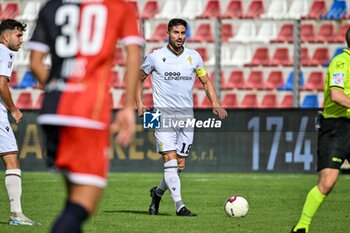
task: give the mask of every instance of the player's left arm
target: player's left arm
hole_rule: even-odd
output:
[[[44,59],[47,55],[48,54],[40,51],[32,50],[30,54],[30,68],[34,76],[35,76],[39,83],[41,87],[44,87],[49,75],[50,70],[44,63]]]
[[[22,113],[15,105],[12,98],[11,93],[8,86],[8,77],[0,75],[0,96],[8,110],[9,110],[12,116],[15,120],[16,124],[18,124],[22,119],[23,115]]]
[[[205,92],[207,96],[211,102],[213,107],[213,112],[214,114],[219,116],[220,119],[223,119],[227,117],[227,111],[222,107],[221,107],[217,97],[217,94],[214,85],[211,81],[207,73],[203,76],[198,76],[200,80],[203,85]],[[198,71],[197,74],[198,75],[199,75]]]

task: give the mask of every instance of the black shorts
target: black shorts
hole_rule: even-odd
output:
[[[55,163],[57,151],[57,149],[59,141],[59,126],[49,125],[42,125],[42,128],[44,132],[45,138],[44,142],[45,140],[46,159],[47,165],[49,169],[51,169],[55,167]]]
[[[344,118],[331,118],[327,119],[321,118],[321,126],[319,130],[318,137],[317,163],[317,172],[325,168],[329,168],[340,169],[342,164],[345,159],[350,159],[350,119]]]

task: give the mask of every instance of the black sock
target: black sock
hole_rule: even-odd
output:
[[[82,232],[81,227],[82,223],[88,218],[88,213],[85,208],[78,204],[73,203],[69,201],[67,201],[65,208],[62,213],[56,220],[52,228],[51,233],[80,233]]]

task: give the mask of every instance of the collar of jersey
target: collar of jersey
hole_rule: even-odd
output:
[[[350,53],[349,49],[343,49],[343,52],[348,53],[346,54],[350,55]]]
[[[173,51],[169,46],[169,44],[166,46],[168,50],[176,56],[178,56],[182,55],[185,49],[183,46],[183,50],[178,54]]]

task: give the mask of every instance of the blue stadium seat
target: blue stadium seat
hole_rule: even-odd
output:
[[[344,18],[347,14],[347,7],[346,0],[334,0],[334,1],[331,6],[329,10],[325,15],[321,16],[322,19],[340,19]]]
[[[306,95],[304,98],[300,107],[303,108],[318,108],[319,106],[318,96],[316,95]]]
[[[293,90],[294,86],[294,73],[295,72],[291,71],[286,82],[283,86],[278,87],[277,90]],[[304,84],[304,76],[302,72],[300,72],[299,86],[302,87]]]
[[[20,83],[16,85],[15,84],[12,88],[16,89],[20,89],[31,88],[37,86],[38,84],[35,78],[31,72],[29,71],[27,71],[24,75]]]
[[[328,67],[332,59],[336,56],[342,53],[344,48],[342,47],[338,47],[335,51],[333,55],[331,60],[322,64],[323,67]]]

